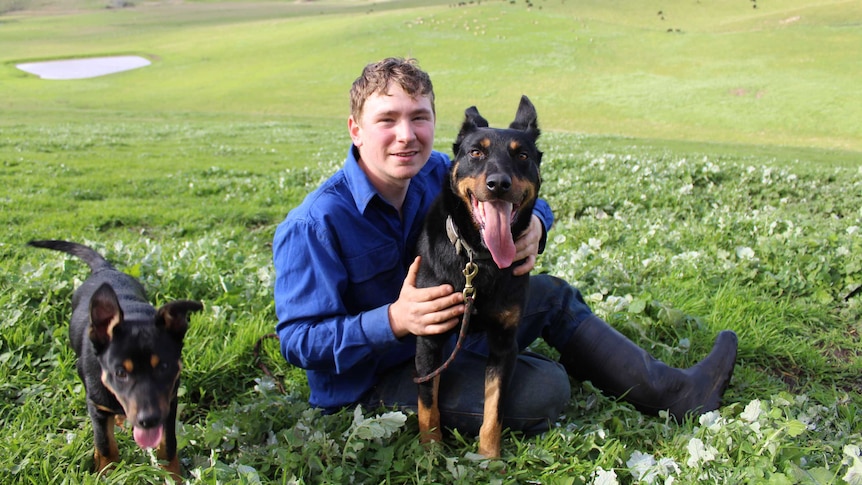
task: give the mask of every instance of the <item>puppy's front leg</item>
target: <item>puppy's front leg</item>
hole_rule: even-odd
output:
[[[94,432],[94,459],[96,472],[100,472],[114,463],[119,461],[119,452],[117,443],[114,435],[115,417],[113,414],[108,414],[95,408],[92,404],[89,409]]]

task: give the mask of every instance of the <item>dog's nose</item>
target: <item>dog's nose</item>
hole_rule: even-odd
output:
[[[161,415],[155,410],[151,411],[142,411],[138,413],[137,418],[137,424],[142,428],[148,429],[153,427],[158,426],[161,420]]]
[[[486,188],[495,195],[507,192],[511,189],[512,185],[511,177],[506,174],[492,174],[487,177],[486,182]]]

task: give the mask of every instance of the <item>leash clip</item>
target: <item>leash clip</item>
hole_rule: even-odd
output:
[[[465,278],[465,286],[463,292],[462,292],[465,298],[473,298],[475,294],[475,289],[472,284],[474,278],[478,272],[478,266],[472,261],[468,261],[462,273],[464,274]]]

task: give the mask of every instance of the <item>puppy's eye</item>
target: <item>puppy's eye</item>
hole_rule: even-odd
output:
[[[483,153],[483,152],[477,149],[473,149],[471,150],[470,150],[469,154],[471,158],[482,158],[484,154]]]
[[[526,152],[522,152],[517,155],[518,160],[523,161],[527,160],[529,157],[527,153]]]
[[[128,375],[127,371],[123,368],[117,368],[115,371],[115,376],[118,380],[123,381],[127,380],[128,379]]]

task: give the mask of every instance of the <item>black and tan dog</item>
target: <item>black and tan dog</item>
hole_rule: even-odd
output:
[[[487,335],[489,354],[485,375],[484,414],[479,439],[479,452],[486,457],[499,457],[502,428],[502,400],[512,373],[517,353],[516,333],[526,296],[528,275],[514,276],[512,270],[516,251],[514,241],[529,225],[540,185],[539,169],[542,155],[535,144],[540,134],[535,108],[525,95],[521,100],[515,119],[507,129],[491,128],[474,106],[466,110],[466,118],[453,146],[455,156],[449,176],[449,190],[444,190],[429,210],[417,248],[422,260],[416,286],[429,287],[446,283],[461,291],[469,281],[475,294],[470,326],[470,331],[484,331]],[[423,442],[441,440],[440,419],[437,399],[440,375],[423,381],[423,377],[432,375],[443,366],[441,351],[450,334],[417,338],[416,370],[419,384],[418,418]]]
[[[200,302],[184,300],[173,301],[156,310],[147,300],[144,288],[137,280],[117,270],[97,252],[86,246],[66,241],[41,240],[28,242],[31,246],[61,251],[82,259],[90,266],[92,273],[74,293],[72,301],[73,310],[70,323],[70,340],[77,357],[77,371],[85,386],[88,411],[93,425],[95,448],[95,467],[98,472],[120,459],[114,434],[115,420],[121,416],[132,429],[135,441],[142,448],[157,448],[157,455],[177,482],[181,482],[176,437],[177,397],[181,367],[181,352],[188,323],[187,313],[203,309]]]

